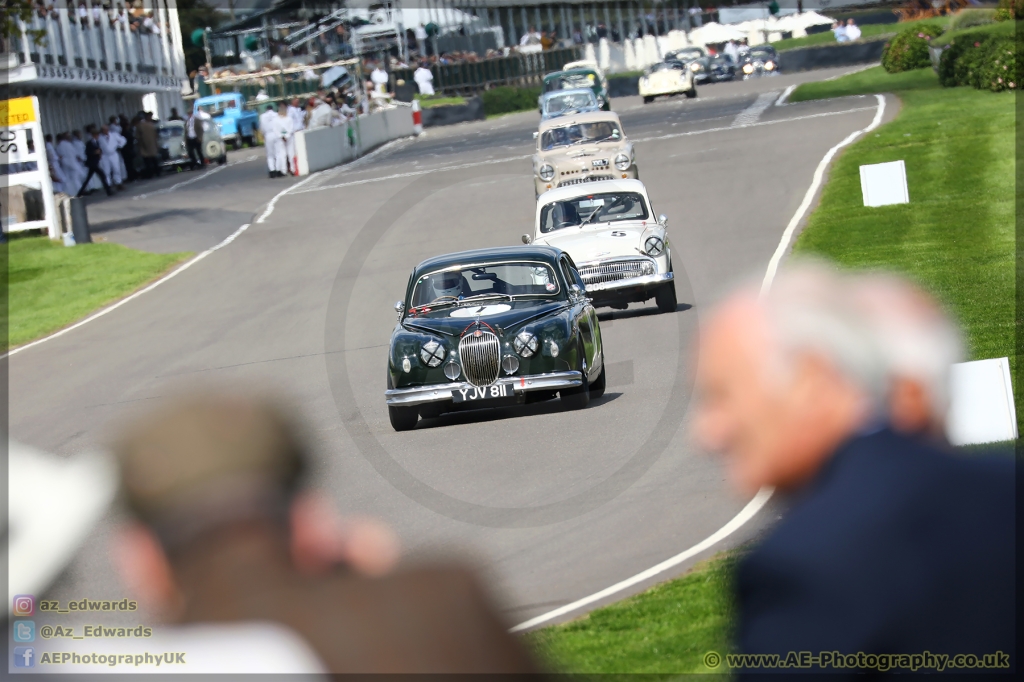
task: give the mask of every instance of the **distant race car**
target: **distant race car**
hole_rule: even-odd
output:
[[[674,61],[682,62],[693,74],[695,83],[705,83],[714,80],[711,69],[709,54],[705,48],[697,46],[692,46],[668,53],[665,57],[665,62]]]
[[[626,138],[619,117],[615,112],[597,112],[574,114],[542,121],[537,135],[537,150],[533,158],[535,194],[539,196],[553,188],[615,178],[637,178],[638,174],[634,153],[633,143]]]
[[[650,102],[659,96],[684,94],[689,98],[696,97],[697,93],[694,73],[689,69],[687,64],[679,61],[665,61],[653,65],[646,69],[643,75],[638,82],[638,90],[645,104]]]
[[[778,52],[769,45],[758,45],[751,48],[740,57],[740,69],[744,79],[762,76],[775,75],[780,73]]]
[[[572,89],[587,87],[592,89],[602,110],[611,111],[607,81],[602,72],[594,67],[577,67],[571,69],[550,73],[544,76],[542,87],[542,93],[546,93],[559,90]]]
[[[584,282],[571,258],[559,249],[545,246],[515,246],[454,253],[425,260],[414,268],[403,299],[395,304],[399,319],[391,335],[385,396],[391,425],[397,432],[414,428],[420,417],[435,418],[450,410],[496,407],[553,399],[557,394],[570,410],[583,408],[605,392],[604,352],[597,313],[584,292]]]
[[[672,247],[667,232],[667,217],[655,215],[645,185],[639,180],[624,179],[596,182],[550,190],[541,196],[537,206],[534,236],[523,235],[523,242],[555,246],[567,252],[575,260],[586,287],[586,293],[596,307],[626,308],[629,303],[655,299],[659,310],[665,313],[676,311],[677,302],[672,265]]]
[[[736,64],[731,57],[725,54],[720,53],[715,55],[710,56],[708,60],[708,70],[710,74],[712,82],[717,82],[734,79],[738,69]]]
[[[545,93],[540,97],[541,121],[571,114],[600,111],[600,106],[591,88],[579,88],[568,90],[561,90]]]

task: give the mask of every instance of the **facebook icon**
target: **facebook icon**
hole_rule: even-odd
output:
[[[34,647],[14,647],[14,667],[19,668],[30,668],[34,667]]]

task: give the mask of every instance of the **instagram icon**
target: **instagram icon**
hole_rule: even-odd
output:
[[[13,615],[16,617],[22,617],[34,615],[35,605],[35,599],[33,595],[16,595],[13,599]]]

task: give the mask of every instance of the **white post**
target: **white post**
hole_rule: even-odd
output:
[[[95,63],[95,68],[99,68],[100,57],[99,38],[99,29],[93,21],[92,4],[91,0],[86,0],[88,18],[87,19],[89,27],[88,32],[88,38],[90,54]],[[87,62],[84,66],[88,66]]]
[[[169,16],[171,35],[174,51],[174,56],[173,63],[176,68],[175,75],[184,78],[188,76],[184,58],[183,43],[177,7],[169,9]]]
[[[69,10],[58,10],[58,22],[63,40],[65,64],[68,66],[74,66],[75,48],[71,32]]]
[[[58,40],[56,31],[53,24],[53,20],[50,14],[48,13],[45,19],[45,27],[50,55],[54,66],[59,66]]]
[[[21,36],[21,43],[24,61],[25,64],[31,64],[31,56],[29,40],[25,23],[19,18],[17,21]]]
[[[117,61],[120,65],[122,71],[127,71],[127,54],[125,46],[125,28],[119,19],[113,26],[117,55]]]
[[[165,65],[167,75],[172,76],[176,75],[174,72],[174,63],[171,58],[171,52],[168,40],[170,30],[167,13],[164,7],[158,7],[158,20],[160,28],[160,32],[159,36],[160,40],[163,63]]]

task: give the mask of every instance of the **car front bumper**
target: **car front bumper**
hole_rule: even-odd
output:
[[[389,406],[412,406],[448,400],[452,400],[453,391],[475,389],[475,386],[467,382],[452,382],[404,388],[390,389],[385,392],[386,401]],[[493,385],[511,385],[516,394],[542,390],[560,390],[582,386],[583,376],[580,371],[565,371],[538,375],[508,376],[499,378]]]
[[[586,293],[593,301],[595,306],[611,305],[616,303],[643,302],[653,297],[658,289],[667,284],[674,282],[674,272],[667,272],[641,276],[608,282],[592,284],[587,286]]]

